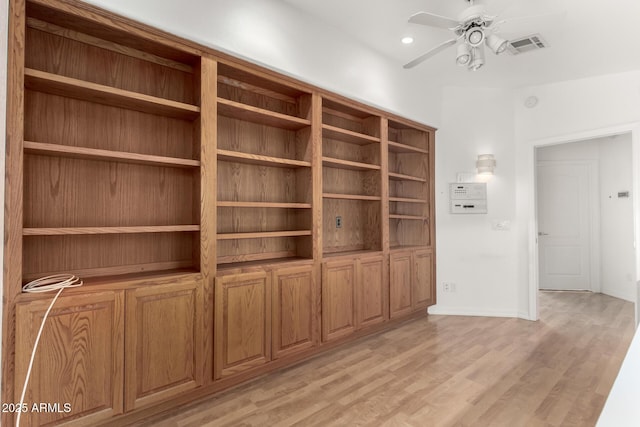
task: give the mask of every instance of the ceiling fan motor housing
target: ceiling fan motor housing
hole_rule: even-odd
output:
[[[460,23],[460,27],[465,28],[474,22],[478,23],[482,23],[485,27],[489,26],[493,22],[493,18],[485,13],[485,7],[482,5],[475,6],[471,6],[467,8],[459,15],[458,20]]]
[[[474,23],[467,28],[465,32],[465,39],[468,44],[473,47],[477,47],[482,44],[485,38],[484,27],[480,25]]]

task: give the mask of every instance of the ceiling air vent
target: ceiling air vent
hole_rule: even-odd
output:
[[[526,52],[545,48],[548,46],[547,42],[543,40],[540,34],[534,34],[529,36],[509,41],[507,45],[507,50],[513,55],[515,55]]]

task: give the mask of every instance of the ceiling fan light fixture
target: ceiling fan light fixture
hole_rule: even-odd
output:
[[[508,41],[494,34],[492,34],[487,37],[485,42],[489,47],[496,55],[500,54],[505,51],[508,43]]]
[[[484,41],[485,37],[484,30],[480,27],[476,26],[472,26],[468,28],[465,34],[465,39],[468,44],[472,47],[477,47]]]
[[[472,71],[476,71],[481,68],[484,64],[484,60],[485,58],[484,53],[484,49],[481,47],[474,47],[472,50],[471,61],[468,66],[468,69]]]
[[[457,53],[456,60],[457,65],[462,66],[468,65],[471,60],[471,48],[465,43],[463,43],[458,45],[457,49]]]

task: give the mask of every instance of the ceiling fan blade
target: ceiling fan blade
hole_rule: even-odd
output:
[[[457,27],[460,23],[456,20],[427,12],[418,12],[410,17],[408,21],[409,23],[413,23],[423,25],[441,28],[450,29]]]
[[[453,39],[446,41],[439,45],[435,47],[426,53],[422,55],[408,63],[402,67],[406,69],[412,68],[417,65],[421,63],[440,52],[440,51],[444,50],[450,46],[454,45],[457,41],[457,39]]]

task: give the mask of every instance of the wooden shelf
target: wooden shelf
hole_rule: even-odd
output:
[[[396,251],[410,250],[428,248],[428,246],[424,245],[393,245],[395,246],[390,246],[390,250],[395,252]]]
[[[306,236],[311,236],[311,230],[294,230],[292,231],[259,232],[235,233],[226,233],[218,234],[216,238],[219,240],[252,239],[263,238],[291,237]]]
[[[220,61],[218,64],[218,82],[241,90],[274,99],[281,100],[288,103],[293,104],[297,103],[299,97],[310,94],[307,89],[300,88],[298,84],[294,84],[291,82],[284,82],[279,78],[268,77],[263,75],[257,74],[241,66],[240,67]]]
[[[323,137],[339,140],[344,142],[356,144],[361,145],[365,145],[373,143],[379,143],[381,138],[351,131],[337,127],[325,124],[322,125],[323,133]]]
[[[274,167],[290,168],[303,167],[312,167],[310,162],[295,160],[246,153],[227,150],[218,149],[217,154],[218,160],[222,160],[234,162],[251,164]]]
[[[81,293],[86,292],[87,286],[100,286],[104,289],[114,288],[115,289],[121,289],[126,286],[133,286],[156,281],[166,281],[170,279],[179,279],[185,277],[193,277],[195,281],[202,277],[198,269],[187,263],[181,266],[176,263],[171,264],[160,270],[158,264],[146,265],[125,265],[95,269],[74,269],[72,273],[81,278],[84,283],[83,287],[66,289],[64,294]],[[49,275],[60,274],[57,270],[43,273],[23,275],[23,280],[24,284],[30,281]],[[34,294],[24,293],[19,296],[20,300],[29,300],[33,298]]]
[[[324,167],[325,166],[343,169],[354,170],[360,170],[358,171],[367,170],[379,170],[382,168],[378,165],[364,163],[345,160],[328,157],[322,157]]]
[[[356,195],[347,194],[329,193],[323,193],[323,198],[332,199],[358,200],[373,201],[380,201],[382,197],[378,196]]]
[[[311,125],[310,120],[304,119],[259,108],[233,101],[222,98],[218,98],[218,113],[223,116],[242,120],[274,127],[292,130],[298,130]]]
[[[423,204],[427,204],[427,201],[423,199],[406,198],[396,197],[389,197],[389,201],[392,202],[412,203]]]
[[[217,207],[223,207],[246,208],[275,208],[298,209],[309,209],[312,207],[311,203],[292,203],[270,202],[251,202],[229,201],[217,201]]]
[[[329,258],[348,257],[355,256],[360,257],[364,255],[381,255],[383,251],[375,250],[368,250],[364,249],[358,250],[345,250],[343,251],[335,249],[336,250],[330,250],[323,252],[323,258]]]
[[[161,281],[167,281],[171,279],[178,280],[185,278],[196,280],[201,279],[202,274],[195,268],[183,267],[185,268],[169,268],[165,270],[140,271],[125,273],[121,273],[117,271],[110,272],[105,270],[100,276],[88,276],[84,275],[79,271],[73,271],[83,280],[85,289],[79,288],[73,288],[65,289],[65,294],[81,293],[86,292],[86,286],[100,286],[104,289],[114,288],[115,289],[121,289],[127,286],[141,285],[145,283]],[[30,276],[25,278],[25,280],[33,280],[43,276]],[[29,299],[28,294],[22,294],[23,299]]]
[[[398,180],[404,180],[420,182],[426,182],[428,181],[424,178],[407,175],[396,173],[389,172],[388,177],[389,175],[389,179]]]
[[[246,254],[219,256],[217,259],[218,268],[224,265],[223,269],[226,269],[256,265],[264,265],[284,262],[288,262],[304,260],[309,260],[309,258],[298,257],[294,251],[284,251],[280,252],[250,253]]]
[[[390,214],[389,217],[391,219],[410,220],[427,220],[428,218],[429,217],[423,216],[404,215],[394,214]]]
[[[152,63],[182,71],[188,73],[193,73],[193,67],[187,63],[181,62],[164,57],[159,56],[149,52],[130,47],[111,41],[109,41],[83,33],[34,18],[27,17],[26,23],[28,27],[52,34],[62,36],[77,41],[81,43],[128,56]],[[187,60],[185,57],[180,60]]]
[[[178,232],[193,232],[201,230],[199,225],[173,225],[169,226],[141,226],[119,227],[63,227],[41,228],[23,228],[23,236],[44,236],[67,235],[88,235],[111,234],[155,233]]]
[[[83,159],[96,160],[116,161],[120,162],[161,166],[174,167],[195,168],[200,167],[200,161],[196,160],[149,155],[117,151],[53,144],[28,141],[24,141],[24,149],[26,153],[44,155]]]
[[[29,89],[62,96],[122,108],[172,117],[192,120],[199,116],[200,108],[196,106],[125,90],[41,71],[33,69],[25,68],[25,86]]]
[[[388,141],[388,147],[389,151],[401,153],[411,153],[428,154],[428,150],[400,143],[393,141]]]
[[[278,265],[295,263],[304,265],[313,263],[313,259],[296,256],[294,252],[278,252],[276,253],[268,253],[248,254],[235,257],[236,256],[227,256],[218,258],[217,262],[218,266],[218,272],[232,270],[236,268],[257,267],[263,267],[267,266],[271,267]]]

